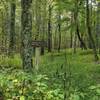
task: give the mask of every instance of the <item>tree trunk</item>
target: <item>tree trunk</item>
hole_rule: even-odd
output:
[[[60,52],[61,46],[61,13],[59,8],[58,15],[58,26],[59,38],[58,51],[59,52]]]
[[[11,13],[10,26],[10,37],[9,41],[10,39],[9,48],[9,55],[12,56],[13,56],[15,48],[15,16],[16,6],[15,2],[11,2]]]
[[[21,34],[22,40],[22,56],[23,68],[24,70],[30,72],[28,71],[32,71],[33,64],[32,57],[32,50],[33,52],[32,48],[31,44],[32,46],[32,21],[31,8],[32,0],[21,0],[22,14],[21,18],[22,26],[22,30]]]
[[[72,29],[73,31],[73,25],[70,30],[70,48],[72,48],[73,44],[73,34]],[[71,15],[71,26],[73,23],[73,12]]]
[[[81,45],[81,48],[87,49],[87,48],[83,40],[80,35],[79,31],[79,27],[77,23],[76,28],[76,32]]]
[[[91,27],[90,23],[91,23],[90,17],[89,4],[89,0],[86,0],[86,10],[87,14],[86,12],[87,16],[86,19],[87,25],[87,29],[90,42],[92,46],[93,51],[94,53],[95,61],[98,61],[99,57],[98,58],[96,47],[95,42],[92,35]]]
[[[49,6],[49,13],[48,26],[48,52],[51,52],[52,50],[52,39],[51,26],[51,13],[52,9],[50,5]]]
[[[46,15],[47,11],[46,9],[47,5],[47,1],[46,0],[42,0],[41,10],[42,9],[43,10],[42,15],[42,20],[41,25],[42,23],[42,30],[41,28],[42,32],[42,41],[45,41],[45,37],[47,30],[47,22],[46,17],[47,13]],[[41,47],[41,55],[44,55],[45,48],[43,47]]]
[[[100,52],[100,43],[99,45],[100,41],[100,37],[99,39],[100,35],[100,2],[98,2],[97,17],[96,30],[96,42],[98,43],[96,43],[98,50],[99,48],[99,54]]]
[[[75,3],[76,10],[75,11],[74,15],[75,27],[76,35],[77,35],[80,42],[82,48],[87,49],[87,48],[83,40],[80,35],[79,28],[78,13],[79,4],[78,6],[79,2],[79,0],[76,0]]]
[[[73,50],[74,48],[74,53],[76,53],[76,50],[77,46],[76,48],[77,44],[77,35],[75,31],[74,39]]]

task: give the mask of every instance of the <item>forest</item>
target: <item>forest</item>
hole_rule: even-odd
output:
[[[0,100],[100,100],[100,0],[0,0]]]

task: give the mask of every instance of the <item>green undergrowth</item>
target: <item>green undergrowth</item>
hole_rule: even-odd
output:
[[[71,50],[64,50],[60,52],[62,53],[55,52],[47,54],[46,54],[43,56],[41,56],[40,64],[39,65],[39,69],[37,73],[38,74],[31,73],[27,73],[23,71],[21,67],[22,63],[20,56],[16,54],[13,58],[9,58],[5,56],[0,56],[0,68],[1,66],[0,73],[0,96],[3,96],[4,100],[64,100],[65,93],[68,99],[69,100],[99,100],[100,96],[100,65],[98,60],[98,62],[94,62],[93,54],[92,54],[91,50],[87,51],[85,51],[77,50],[79,51],[75,54],[73,54]],[[34,65],[34,60],[33,63]]]

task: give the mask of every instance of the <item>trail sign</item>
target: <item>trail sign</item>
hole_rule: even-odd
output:
[[[47,47],[47,42],[45,41],[39,41],[35,40],[37,41],[32,41],[32,46],[35,47],[35,60],[34,65],[35,63],[35,70],[37,71],[35,71],[37,74],[39,67],[41,58],[40,54],[41,50],[41,47]]]
[[[47,42],[45,41],[32,41],[32,46],[35,47],[47,47]]]

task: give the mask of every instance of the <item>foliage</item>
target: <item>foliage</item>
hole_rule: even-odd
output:
[[[62,51],[62,52],[58,54],[59,53],[48,54],[44,56],[42,56],[43,61],[40,62],[43,64],[41,64],[38,75],[33,73],[27,73],[20,69],[19,70],[16,66],[14,69],[10,69],[12,68],[18,64],[11,66],[13,67],[4,68],[0,70],[0,86],[1,92],[5,98],[5,100],[47,100],[63,100],[64,96],[64,86],[63,82],[64,76],[64,65],[62,69],[61,70],[61,65],[64,64],[65,51]],[[67,62],[69,62],[72,58],[72,63],[70,64],[71,72],[71,86],[67,85],[66,93],[70,95],[68,96],[69,100],[99,100],[100,94],[100,84],[98,83],[99,81],[99,64],[94,64],[91,59],[91,51],[86,53],[87,55],[83,55],[82,52],[79,51],[79,53],[75,55],[71,55],[70,50],[66,52],[68,57]],[[16,55],[13,61],[16,62],[17,57]],[[69,78],[67,76],[67,83],[69,82]],[[88,56],[89,60],[87,61],[86,59]],[[78,62],[79,59],[82,62]],[[67,63],[67,67],[68,67],[68,63]],[[77,60],[76,58],[77,55]],[[67,74],[68,76],[68,71]],[[48,57],[48,61],[47,59]],[[52,69],[51,67],[52,65]]]

